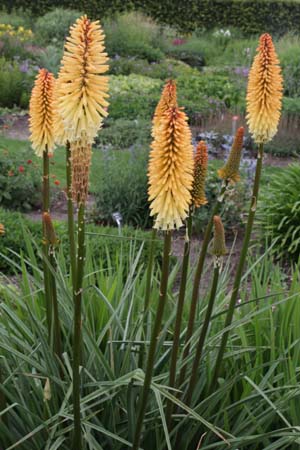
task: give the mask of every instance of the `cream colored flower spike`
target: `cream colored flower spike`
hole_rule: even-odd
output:
[[[107,64],[108,58],[105,52],[104,41],[104,35],[98,21],[92,22],[86,16],[82,16],[70,29],[70,35],[67,39],[60,72],[59,72],[57,88],[57,111],[64,125],[66,139],[71,142],[76,141],[84,136],[88,144],[92,144],[102,124],[103,117],[107,116],[108,81],[108,77],[103,75],[109,68]]]
[[[264,34],[260,37],[259,46],[254,61],[249,74],[249,79],[247,93],[247,119],[249,130],[253,137],[256,143],[265,143],[269,141],[273,138],[277,131],[282,106],[283,82],[278,58],[270,34]]]
[[[183,225],[183,220],[187,217],[191,200],[191,192],[193,181],[193,148],[191,142],[191,133],[187,123],[187,117],[185,113],[177,107],[173,107],[168,110],[162,115],[160,127],[156,128],[150,156],[148,176],[149,176],[149,188],[148,192],[149,196],[151,215],[156,217],[154,227],[158,229],[167,230],[178,228]]]

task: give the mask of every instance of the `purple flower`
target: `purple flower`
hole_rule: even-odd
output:
[[[27,60],[23,61],[20,65],[19,68],[22,73],[27,73],[29,70],[29,64]]]

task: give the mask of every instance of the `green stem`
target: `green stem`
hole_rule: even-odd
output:
[[[155,242],[157,233],[157,230],[153,228],[152,231],[151,240],[149,244],[150,248],[149,249],[148,265],[147,268],[146,283],[144,303],[143,320],[143,331],[145,332],[146,325],[147,323],[148,311],[150,303],[150,299],[152,280],[153,267],[154,257]],[[145,346],[141,344],[140,349],[138,367],[143,368],[143,363]],[[146,335],[146,333],[143,334]]]
[[[78,214],[78,253],[76,277],[73,296],[74,304],[74,331],[73,354],[73,402],[74,424],[73,450],[82,450],[82,444],[81,419],[80,412],[80,371],[81,349],[81,327],[82,329],[81,316],[82,290],[84,270],[85,254],[85,216],[84,218],[85,208],[84,204],[80,204]]]
[[[44,285],[45,296],[46,314],[47,321],[48,333],[49,342],[51,342],[52,320],[51,293],[50,280],[50,273],[49,266],[47,262],[49,262],[49,245],[44,224],[43,225],[43,263]],[[49,212],[50,206],[50,198],[49,175],[49,161],[48,150],[47,145],[43,153],[43,212]]]
[[[216,361],[211,383],[210,385],[209,392],[212,392],[217,382],[220,372],[223,358],[227,343],[229,332],[227,328],[231,325],[235,307],[238,296],[239,290],[245,262],[248,251],[249,244],[256,211],[259,191],[259,187],[262,169],[263,153],[263,144],[260,144],[258,149],[257,162],[252,196],[244,239],[240,257],[236,273],[231,297],[224,325],[225,332],[223,333],[219,350]]]
[[[6,408],[6,400],[5,395],[1,388],[0,389],[0,412],[4,411]],[[3,385],[3,378],[2,359],[0,362],[0,385],[4,386]],[[1,417],[0,418],[0,422],[3,421],[3,422],[6,426],[8,425],[7,420],[7,414],[6,414]]]
[[[76,276],[76,251],[75,238],[74,215],[74,210],[72,198],[72,194],[71,185],[72,181],[71,170],[71,154],[70,145],[67,141],[66,148],[66,170],[67,192],[67,197],[68,219],[68,230],[70,251],[71,269],[71,273],[72,285],[73,287],[75,282]]]
[[[164,249],[161,280],[160,287],[159,301],[156,314],[154,325],[150,342],[149,351],[145,375],[144,383],[141,396],[139,400],[137,421],[133,443],[132,450],[138,450],[141,438],[143,423],[146,410],[147,404],[153,372],[158,336],[160,332],[162,320],[166,302],[169,271],[169,262],[171,246],[171,232],[166,232],[164,242]]]
[[[184,253],[183,258],[181,278],[179,294],[178,298],[174,332],[170,367],[169,382],[170,387],[175,387],[176,375],[177,359],[179,350],[180,340],[180,334],[183,314],[183,310],[186,290],[187,278],[189,265],[190,247],[190,241],[192,229],[192,211],[190,211],[189,216],[187,220],[187,239],[184,246]],[[167,423],[170,428],[172,414],[174,405],[172,401],[168,400],[167,404],[166,417]]]
[[[190,311],[187,328],[185,339],[185,343],[182,358],[182,365],[177,386],[180,387],[185,380],[186,368],[186,359],[189,353],[190,345],[190,340],[192,336],[193,332],[197,306],[199,289],[201,279],[208,247],[211,237],[213,226],[213,217],[218,214],[222,205],[228,184],[226,182],[222,187],[216,202],[213,209],[211,216],[206,228],[202,245],[199,257],[195,274],[192,296]]]
[[[217,289],[220,269],[218,260],[215,264],[213,279],[210,296],[204,320],[198,342],[194,359],[190,380],[187,391],[185,403],[190,406],[192,398],[193,393],[196,385],[197,379],[197,374],[201,359],[204,345],[210,321],[211,317],[216,296]]]
[[[60,326],[58,306],[57,293],[55,277],[53,273],[50,273],[50,283],[52,298],[53,319],[54,335],[54,350],[57,356],[59,357],[60,361],[63,361],[62,355],[61,332]],[[49,262],[54,271],[56,268],[56,263],[54,255],[54,249],[50,247]]]

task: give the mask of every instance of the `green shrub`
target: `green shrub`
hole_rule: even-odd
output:
[[[276,46],[280,60],[280,64],[282,68],[284,81],[284,94],[289,97],[296,97],[300,96],[300,38],[296,35],[292,35],[288,34],[279,40]]]
[[[0,107],[6,107],[11,108],[15,106],[27,107],[30,93],[32,87],[35,74],[34,69],[29,67],[26,71],[22,71],[22,67],[16,62],[6,61],[6,58],[0,58]]]
[[[96,141],[98,145],[107,148],[122,149],[131,147],[133,145],[138,145],[148,143],[151,137],[151,120],[135,119],[137,120],[118,119],[113,121],[108,119],[106,123],[107,126],[100,131]]]
[[[54,74],[57,75],[59,70],[63,52],[63,47],[58,47],[53,45],[49,45],[41,51],[39,53],[36,58],[36,61],[39,66],[45,68]]]
[[[107,227],[90,224],[87,227],[88,239],[87,237],[87,244],[97,267],[97,260],[101,260],[101,264],[103,268],[107,268],[112,262],[116,261],[116,257],[120,252],[121,248],[125,255],[129,252],[130,244],[131,240],[138,239],[138,243],[141,244],[144,238],[146,240],[150,238],[150,233],[123,226],[120,239],[117,227]],[[24,230],[29,231],[38,247],[42,242],[42,229],[40,221],[32,221],[20,213],[5,210],[0,207],[0,222],[5,226],[5,234],[0,236],[0,253],[10,258],[18,264],[20,258],[12,253],[13,252],[26,254],[26,243],[24,237]],[[58,249],[62,250],[67,261],[69,257],[68,242],[67,223],[53,220],[55,230],[60,242]],[[12,269],[11,264],[0,256],[0,271],[7,272]],[[148,256],[148,246],[146,245],[143,251],[141,262],[146,263]],[[159,242],[156,249],[156,261],[160,261],[162,245]],[[137,244],[136,252],[140,246]]]
[[[264,237],[267,237],[274,250],[279,257],[298,259],[300,255],[300,205],[299,196],[300,174],[300,164],[293,164],[281,170],[280,173],[274,174],[270,177],[268,185],[262,190],[259,221],[263,229]]]
[[[13,11],[9,13],[3,10],[1,11],[0,12],[0,24],[7,24],[17,28],[21,26],[25,28],[30,28],[31,24],[31,20],[30,15],[25,12],[24,11],[24,10]]]
[[[134,74],[127,76],[110,76],[110,98],[109,115],[111,119],[124,119],[133,120],[139,118],[150,120],[152,116],[157,103],[160,97],[161,88],[163,84],[161,80],[156,80],[152,78]]]
[[[41,191],[41,173],[38,166],[27,159],[27,154],[25,150],[21,153],[13,157],[6,149],[1,149],[0,154],[0,205],[6,208],[27,211],[40,205]]]
[[[171,78],[175,79],[180,76],[186,76],[195,75],[195,69],[191,68],[189,65],[174,59],[167,59],[158,63],[150,63],[145,60],[133,58],[120,57],[110,60],[110,73],[114,75],[124,75],[137,74],[157,79],[165,80]]]
[[[38,18],[35,25],[35,29],[36,37],[42,45],[62,43],[68,34],[70,26],[83,14],[78,11],[69,9],[67,10],[61,8],[57,8],[52,11],[47,13],[43,16]]]
[[[148,19],[141,15],[136,13],[133,13],[120,16],[113,20],[107,21],[105,22],[104,27],[106,38],[106,47],[107,51],[110,56],[116,55],[127,56],[135,56],[139,58],[148,60],[150,62],[163,60],[164,54],[161,49],[163,48],[163,38],[158,27]]]
[[[147,192],[147,168],[148,152],[139,148],[134,148],[133,150],[127,151],[111,151],[105,154],[103,160],[103,165],[102,176],[95,191],[96,206],[95,211],[95,220],[107,224],[113,224],[112,214],[116,212],[120,212],[125,224],[137,226],[143,228],[151,225],[152,221],[149,216],[149,212]]]

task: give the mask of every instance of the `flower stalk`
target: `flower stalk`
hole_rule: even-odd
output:
[[[138,450],[140,444],[144,419],[153,375],[154,363],[158,337],[161,330],[161,326],[167,297],[167,291],[169,272],[169,262],[171,247],[171,241],[172,235],[171,231],[165,232],[162,271],[160,286],[159,302],[158,305],[155,318],[154,325],[151,337],[147,362],[144,382],[141,395],[139,399],[137,420],[133,443],[132,450]]]
[[[76,276],[76,253],[75,236],[74,213],[74,208],[72,198],[72,178],[71,155],[70,144],[71,143],[67,142],[66,147],[66,170],[67,192],[67,199],[68,221],[68,233],[70,254],[71,270],[71,279],[72,285],[73,287],[75,282]]]

